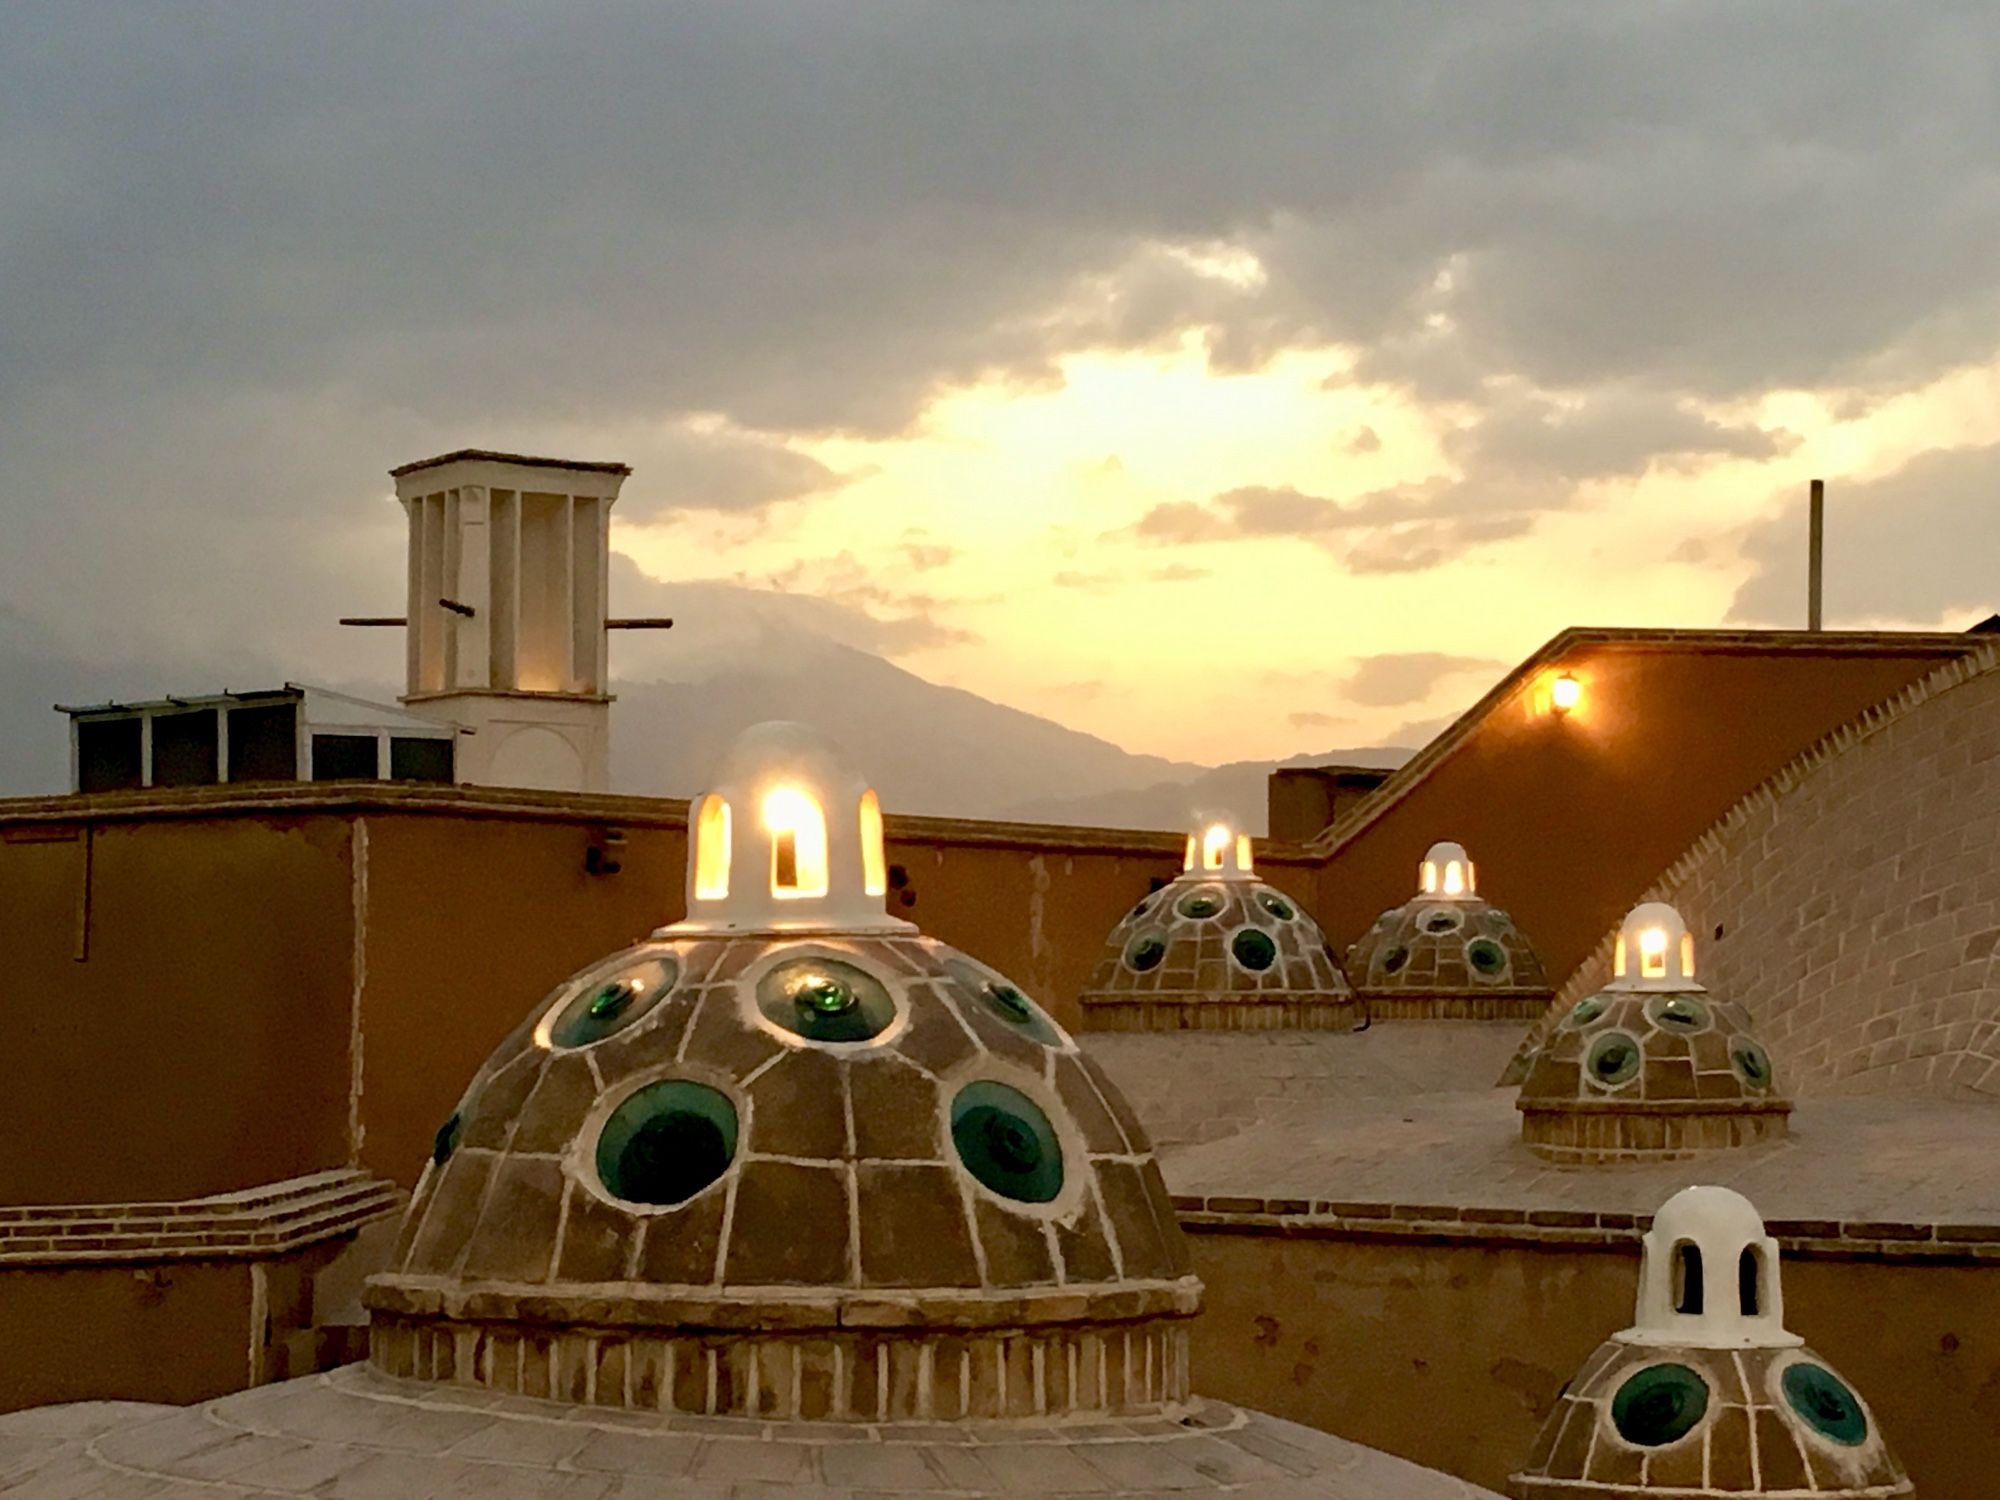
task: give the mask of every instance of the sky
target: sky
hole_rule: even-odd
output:
[[[1631,0],[797,4],[47,5],[12,0],[0,50],[0,706],[15,719],[69,700],[270,680],[394,681],[400,643],[338,628],[337,615],[400,610],[403,534],[386,470],[468,445],[631,463],[614,533],[625,610],[673,612],[677,583],[750,613],[773,610],[924,676],[1157,755],[1207,763],[1421,739],[1563,626],[1802,624],[1805,482],[1829,482],[1828,619],[1836,627],[1960,628],[2000,604],[2000,7],[1983,3]],[[626,670],[685,670],[708,646],[688,621]]]

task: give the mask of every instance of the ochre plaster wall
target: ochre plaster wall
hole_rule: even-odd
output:
[[[1207,1308],[1195,1324],[1193,1354],[1196,1390],[1306,1423],[1503,1490],[1506,1476],[1524,1459],[1555,1396],[1599,1342],[1632,1321],[1638,1255],[1583,1249],[1343,1240],[1205,1232],[1193,1235],[1196,1266],[1207,1288]],[[1857,1386],[1910,1471],[1922,1500],[1989,1500],[2000,1464],[2000,1279],[1985,1265],[1791,1258],[1783,1266],[1787,1324]]]
[[[1580,648],[1548,671],[1569,670],[1584,684],[1583,702],[1567,716],[1547,712],[1541,682],[1528,682],[1401,798],[1337,844],[1319,874],[1315,907],[1331,939],[1343,950],[1380,912],[1409,898],[1423,852],[1439,838],[1462,842],[1478,864],[1481,893],[1511,913],[1540,950],[1553,982],[1560,984],[1660,872],[1736,802],[1823,736],[1940,664],[1938,654],[1740,652],[1622,645]]]
[[[0,1269],[0,1334],[4,1334],[4,1357],[0,1357],[0,1411],[77,1400],[125,1399],[183,1404],[240,1389],[250,1382],[250,1264],[224,1261],[142,1266]]]
[[[298,817],[108,820],[84,823],[0,829],[0,1046],[6,1054],[6,1086],[0,1089],[0,1204],[106,1202],[194,1197],[274,1181],[345,1162],[350,994],[348,823],[336,815]]]
[[[1845,744],[1769,792],[1759,792],[1675,866],[1655,892],[1678,906],[1702,945],[1705,984],[1749,1006],[1786,1088],[1802,1093],[1954,1088],[2000,1095],[2000,866],[1992,855],[2000,840],[2000,665],[1967,676],[1969,663],[1915,689]],[[1608,977],[1601,952],[1577,976],[1582,984]]]

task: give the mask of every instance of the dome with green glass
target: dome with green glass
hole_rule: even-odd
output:
[[[1464,848],[1455,842],[1438,842],[1429,849],[1419,867],[1418,890],[1409,901],[1381,913],[1347,952],[1346,971],[1373,1019],[1526,1020],[1542,1015],[1552,994],[1539,954],[1508,913],[1478,895],[1476,867]]]
[[[1631,1500],[1649,1496],[1818,1496],[1833,1500],[1897,1500],[1913,1490],[1861,1396],[1784,1324],[1778,1247],[1750,1202],[1727,1188],[1700,1186],[1682,1190],[1661,1207],[1644,1239],[1635,1325],[1603,1343],[1559,1396],[1525,1468],[1509,1481],[1516,1500]]]
[[[1250,841],[1228,816],[1203,815],[1188,836],[1182,874],[1142,899],[1117,923],[1080,998],[1086,1027],[1093,1030],[1278,1029],[1348,1029],[1356,1019],[1353,993],[1319,925],[1294,899],[1255,876]]]
[[[437,1139],[389,1270],[370,1283],[373,1358],[392,1373],[545,1392],[579,1400],[716,1414],[959,1420],[1007,1415],[1030,1398],[1045,1411],[1162,1411],[1187,1397],[1185,1321],[1198,1309],[1199,1287],[1147,1138],[1115,1090],[1044,1009],[1000,973],[889,915],[880,804],[816,734],[797,725],[764,725],[744,736],[690,816],[688,916],[561,984],[486,1061]]]
[[[1785,1134],[1791,1105],[1778,1088],[1770,1056],[1755,1036],[1745,1008],[1709,992],[1695,980],[1694,941],[1678,911],[1663,903],[1646,903],[1628,915],[1615,945],[1612,982],[1569,1008],[1530,1057],[1517,1101],[1524,1143],[1545,1158],[1569,1162],[1657,1159],[1749,1144]]]

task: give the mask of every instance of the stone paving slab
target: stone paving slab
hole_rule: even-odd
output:
[[[778,1423],[605,1413],[520,1397],[466,1401],[454,1387],[392,1380],[363,1365],[185,1408],[80,1406],[49,1408],[0,1419],[0,1467],[7,1495],[23,1500],[219,1500],[220,1496],[313,1495],[335,1500],[622,1500],[671,1492],[676,1500],[884,1500],[888,1497],[1108,1497],[1230,1495],[1298,1500],[1498,1500],[1487,1490],[1326,1434],[1215,1403],[1197,1403],[1186,1418],[1090,1424],[928,1424],[921,1432],[850,1424]]]

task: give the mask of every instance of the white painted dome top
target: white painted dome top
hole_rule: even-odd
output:
[[[1682,915],[1672,906],[1663,902],[1648,902],[1635,907],[1623,921],[1614,951],[1613,976],[1606,989],[1617,991],[1699,991],[1705,988],[1695,981],[1694,939]]]
[[[1441,841],[1431,845],[1419,867],[1419,895],[1446,900],[1466,900],[1476,897],[1476,870],[1466,850],[1457,842]]]
[[[1240,820],[1224,810],[1197,813],[1187,839],[1182,876],[1209,880],[1253,877],[1253,866],[1250,836],[1242,831]]]
[[[886,913],[887,870],[880,799],[828,738],[808,724],[773,720],[745,730],[725,753],[712,786],[690,805],[686,918],[665,932],[909,930],[911,925]]]
[[[1778,1242],[1767,1234],[1761,1217],[1749,1200],[1731,1189],[1713,1186],[1692,1186],[1677,1193],[1661,1207],[1643,1241],[1642,1264],[1634,1327],[1621,1337],[1623,1342],[1707,1348],[1778,1348],[1797,1346],[1803,1341],[1784,1329]]]

